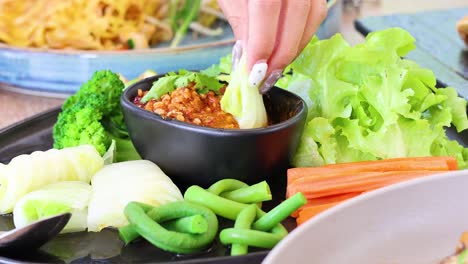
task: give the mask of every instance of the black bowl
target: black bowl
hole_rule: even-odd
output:
[[[121,99],[122,108],[125,120],[131,139],[142,158],[152,161],[158,165],[179,187],[183,189],[191,185],[198,185],[206,188],[213,183],[221,179],[232,178],[251,184],[265,180],[269,182],[272,177],[285,177],[285,173],[296,150],[303,129],[307,114],[307,108],[305,102],[299,97],[292,93],[282,89],[274,87],[264,95],[264,101],[268,116],[272,123],[269,127],[254,129],[221,129],[209,128],[169,119],[163,119],[158,115],[138,107],[131,102],[136,95],[139,88],[144,91],[150,89],[153,82],[164,75],[159,75],[142,80],[132,85],[125,90]]]

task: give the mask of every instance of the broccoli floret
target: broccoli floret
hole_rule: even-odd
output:
[[[124,85],[117,75],[107,70],[95,72],[91,79],[87,83],[83,84],[77,93],[69,97],[62,106],[62,111],[59,115],[53,130],[54,147],[58,149],[86,144],[92,144],[102,156],[105,153],[114,139],[116,143],[116,161],[120,161],[141,159],[134,147],[128,135],[120,105],[120,98],[124,88]]]
[[[97,150],[102,156],[106,151],[111,142],[101,122],[102,118],[102,113],[94,110],[96,106],[92,103],[94,96],[92,96],[88,102],[82,101],[76,103],[61,112],[53,129],[54,147],[58,149],[85,144],[89,144],[94,145]]]
[[[62,110],[65,110],[78,102],[84,101],[88,101],[88,97],[91,95],[97,95],[100,101],[105,104],[100,106],[100,111],[104,116],[121,113],[120,106],[120,98],[125,86],[124,86],[123,82],[119,79],[118,75],[108,70],[104,70],[95,72],[90,80],[82,85],[78,92],[67,99],[62,108]]]

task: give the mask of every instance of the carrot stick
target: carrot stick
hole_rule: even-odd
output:
[[[306,193],[315,191],[324,186],[331,188],[335,185],[342,185],[348,183],[358,182],[366,179],[370,179],[384,176],[389,174],[389,172],[363,172],[361,173],[337,174],[321,177],[317,177],[311,176],[305,177],[298,179],[292,183],[287,185],[287,191],[288,197],[293,194],[300,191],[305,191]],[[343,193],[348,193],[349,191],[343,189]],[[309,197],[308,199],[317,198],[315,197]],[[340,177],[334,177],[338,175]]]
[[[417,173],[415,174],[436,173],[433,171],[401,171],[377,172],[367,172],[344,174],[340,175],[340,177],[332,177],[328,176],[318,177],[311,176],[305,177],[299,179],[287,186],[289,189],[293,190],[298,187],[302,188],[311,184],[315,187],[325,186],[330,185],[343,184],[351,182],[352,183],[357,181],[369,179],[373,180],[377,180],[379,179],[374,179],[380,177],[380,180],[385,180],[382,177],[388,176],[409,174]]]
[[[296,168],[288,170],[288,181],[286,193],[288,198],[298,192],[303,193],[309,202],[291,214],[291,216],[296,217],[298,225],[318,213],[336,204],[365,192],[371,191],[388,185],[445,171],[458,169],[457,160],[452,157],[408,157],[406,158],[396,158],[383,160],[358,162],[337,164],[333,164],[320,167],[306,168]]]
[[[317,198],[310,199],[308,200],[306,205],[304,205],[297,210],[290,215],[295,218],[298,217],[300,211],[305,208],[320,205],[338,202],[344,201],[348,199],[352,198],[362,193],[358,192],[353,192],[351,193],[346,193],[335,195],[328,196]]]
[[[452,159],[447,159],[447,163],[449,168],[449,170],[458,170],[458,163],[456,159],[452,157],[449,157]]]
[[[342,202],[334,202],[336,203],[331,203],[313,206],[306,208],[305,208],[299,212],[299,216],[296,220],[297,226],[301,225],[302,224],[306,221],[318,214]]]
[[[336,195],[328,196],[317,198],[315,198],[308,200],[308,203],[315,205],[319,205],[324,204],[338,202],[343,201],[357,196],[362,193],[360,192],[352,192],[348,193],[344,193]]]
[[[436,172],[417,171],[415,172],[386,172],[374,175],[375,176],[357,178],[353,181],[345,181],[331,182],[327,183],[317,184],[302,191],[308,199],[316,198],[324,196],[333,195],[339,194],[345,192],[360,192],[372,190],[386,186],[395,183],[424,176],[427,176]]]
[[[331,164],[319,167],[313,167],[293,168],[288,170],[287,174],[289,184],[300,178],[310,176],[314,176],[333,175],[337,176],[351,173],[375,171],[373,172],[400,171],[425,170],[432,171],[441,171],[454,170],[458,169],[456,159],[452,157],[414,157],[396,158],[372,161],[355,162],[335,164]]]
[[[308,199],[312,199],[327,196],[353,192],[363,192],[375,189],[398,182],[415,178],[426,176],[437,173],[437,171],[423,171],[412,171],[370,172],[366,172],[347,175],[339,178],[332,178],[316,179],[312,177],[306,177],[297,180],[287,186],[287,194],[290,196],[298,192],[302,192],[306,197]]]
[[[364,192],[386,186],[387,185],[409,179],[428,175],[437,173],[436,171],[424,172],[417,171],[415,172],[385,172],[380,174],[386,174],[386,176],[380,178],[386,177],[385,182],[373,181],[375,182],[368,182],[366,187],[368,190]],[[301,207],[298,211],[296,221],[297,226],[302,224],[309,219],[322,212],[352,197],[339,201],[315,205],[311,203],[309,203]],[[312,198],[307,201],[312,201],[316,200],[321,201],[325,201],[331,197],[346,197],[346,195],[350,196],[353,194],[356,196],[360,194],[355,192],[354,193],[337,194],[333,194],[338,190],[344,187],[337,184],[326,190],[321,190],[322,192],[319,191],[311,195],[303,194],[307,197],[322,197],[320,198]],[[347,190],[360,190],[361,186],[354,183],[345,183],[344,185]]]

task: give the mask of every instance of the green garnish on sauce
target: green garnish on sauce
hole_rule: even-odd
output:
[[[150,90],[141,100],[142,103],[145,103],[153,99],[159,99],[162,95],[167,94],[173,91],[178,88],[187,86],[188,84],[193,82],[198,93],[203,94],[212,91],[219,95],[220,89],[225,85],[217,79],[216,71],[210,71],[194,72],[186,70],[179,70],[178,73],[172,72],[169,73],[165,76],[160,78],[154,82]]]

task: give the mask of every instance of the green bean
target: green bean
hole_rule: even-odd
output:
[[[225,245],[234,243],[243,244],[250,246],[271,249],[284,237],[279,234],[269,233],[263,231],[242,229],[232,228],[225,228],[220,233],[220,241]]]
[[[288,236],[288,232],[285,227],[281,224],[277,224],[276,226],[272,228],[271,233],[276,234],[284,238],[287,234]]]
[[[138,238],[140,236],[137,231],[133,228],[131,224],[127,225],[119,228],[119,234],[120,238],[124,241],[125,244],[127,244]],[[147,204],[139,202],[133,202],[139,205],[143,210],[146,213],[155,208],[154,206]],[[173,220],[178,222],[178,219]],[[162,223],[163,225],[168,222]],[[177,231],[179,230],[174,230]]]
[[[283,225],[279,223],[271,229],[271,232],[269,233],[262,231],[241,229],[236,227],[230,228],[225,229],[220,232],[220,240],[224,245],[231,244],[234,246],[236,244],[241,244],[251,246],[266,248],[272,248],[288,234],[287,230],[285,229]],[[261,210],[257,208],[257,217],[267,214]]]
[[[180,233],[200,234],[206,232],[208,227],[205,218],[201,215],[192,215],[194,216],[189,216],[181,218],[160,223],[163,227],[171,231],[182,232]],[[140,236],[133,226],[129,224],[118,229],[120,238],[124,241],[125,244],[128,244],[136,239]]]
[[[272,199],[271,192],[269,186],[266,181],[262,181],[262,182],[246,187],[230,191],[221,193],[220,196],[237,202],[244,203],[255,203],[259,202],[268,201]]]
[[[293,212],[306,203],[307,201],[305,197],[302,193],[298,192],[278,205],[270,211],[258,219],[253,225],[253,229],[264,231],[268,231],[272,229],[276,225],[285,219]]]
[[[145,203],[139,202],[133,202],[142,208],[145,212],[148,212],[157,207],[158,206],[153,206]]]
[[[137,231],[133,228],[131,224],[127,225],[119,228],[118,230],[120,238],[123,240],[126,245],[128,244],[139,237],[141,237],[140,236]],[[136,204],[141,207],[144,211],[146,213],[156,207],[144,203],[138,202],[133,202]]]
[[[251,225],[255,220],[256,216],[256,205],[253,204],[243,209],[239,214],[235,222],[234,227],[236,229],[245,229],[249,230]],[[243,255],[247,254],[248,250],[248,245],[244,244],[237,243],[233,243],[231,249],[231,255],[234,256],[239,255]]]
[[[239,203],[219,196],[204,189],[198,186],[194,185],[187,189],[184,195],[184,199],[189,202],[199,204],[208,208],[212,210],[215,214],[231,220],[235,220],[242,209],[247,208],[248,204]]]
[[[279,223],[274,227],[272,228],[271,232],[274,233],[279,234],[284,237],[285,236],[289,233],[288,232],[286,228],[280,223]],[[257,208],[257,217],[255,218],[259,219],[265,215],[266,215],[266,212],[265,212],[259,208]]]
[[[212,193],[216,195],[219,195],[224,192],[227,192],[243,188],[249,187],[250,186],[241,181],[234,179],[224,179],[218,181],[210,186],[207,190]]]
[[[218,228],[218,221],[215,214],[205,207],[184,201],[179,201],[163,205],[152,209],[147,213],[137,203],[131,202],[126,206],[124,212],[128,220],[136,231],[144,238],[154,245],[164,250],[179,253],[191,253],[199,251],[205,248],[212,242],[216,235]],[[202,234],[190,234],[170,231],[161,226],[159,222],[195,215],[197,214],[203,215],[208,225],[207,231]]]
[[[227,199],[242,203],[255,203],[248,200],[271,200],[271,193],[269,187],[265,181],[266,187],[261,185],[264,183],[259,184],[262,187],[256,186],[251,189],[252,187],[243,182],[235,179],[223,179],[211,185],[207,190],[212,193],[222,197],[231,196]],[[258,195],[262,197],[252,197],[253,193],[259,193]],[[262,206],[262,202],[256,202],[258,207],[261,208]],[[241,193],[230,194],[230,192],[235,192],[242,189]],[[260,190],[263,186],[266,189]],[[247,196],[247,199],[243,198]],[[240,199],[238,198],[240,195]]]
[[[238,255],[245,254],[249,246],[253,246],[267,248],[271,248],[275,245],[288,234],[288,232],[281,223],[276,224],[269,233],[263,231],[244,229],[243,228],[247,223],[238,223],[239,220],[245,221],[243,214],[246,214],[247,209],[243,209],[236,220],[234,228],[223,229],[220,233],[220,239],[223,244],[232,244],[231,255]],[[263,217],[267,214],[259,208],[254,205],[248,207],[257,209],[255,212],[247,212],[250,214],[256,214],[255,216],[249,215],[252,219]]]
[[[163,222],[162,225],[166,229],[178,232],[184,233],[197,234],[201,234],[207,231],[208,226],[207,222],[203,216],[201,215],[192,215],[194,216],[190,216],[177,219],[171,221]]]
[[[232,179],[224,179],[218,181],[209,187],[208,191],[212,193],[236,202],[243,203],[254,203],[271,200],[271,194],[270,187],[266,181],[261,182],[250,186],[238,180]],[[261,203],[256,204],[261,208]]]
[[[119,236],[123,241],[125,244],[126,245],[133,241],[139,237],[141,236],[139,234],[130,223],[128,225],[118,228]]]

